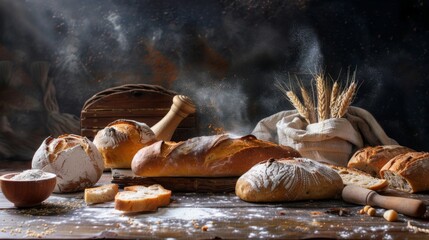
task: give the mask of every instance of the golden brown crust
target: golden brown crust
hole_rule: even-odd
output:
[[[130,168],[132,159],[135,153],[143,147],[152,143],[155,141],[155,135],[146,124],[140,123],[132,120],[120,119],[109,124],[102,130],[98,132],[94,139],[94,143],[102,155],[105,163],[105,167],[110,168]]]
[[[385,178],[389,181],[389,185],[394,188],[404,191],[411,192],[411,193],[425,191],[429,190],[429,178],[426,176],[429,176],[429,152],[410,152],[403,154],[399,155],[390,160],[380,171],[381,176]]]
[[[392,158],[401,154],[409,152],[413,152],[414,150],[404,146],[396,145],[379,145],[381,146],[367,147],[363,148],[354,153],[354,154],[351,158],[348,163],[348,167],[355,168],[368,173],[374,177],[381,177],[379,172],[384,165]]]
[[[194,138],[179,143],[159,141],[138,151],[132,162],[132,170],[137,175],[149,177],[164,176],[185,176],[216,177],[239,176],[251,168],[255,164],[270,158],[279,158],[300,157],[300,154],[292,148],[285,146],[281,146],[271,142],[259,140],[251,135],[236,139],[230,138],[226,135],[214,135]]]

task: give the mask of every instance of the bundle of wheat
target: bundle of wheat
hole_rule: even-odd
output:
[[[314,76],[317,100],[313,100],[308,90],[303,87],[302,85],[300,86],[301,98],[293,91],[285,86],[284,84],[278,83],[276,85],[296,109],[298,112],[309,124],[323,121],[330,118],[342,118],[347,112],[347,110],[356,94],[357,86],[355,79],[356,75],[356,70],[352,75],[348,74],[348,80],[345,87],[341,88],[340,84],[336,80],[331,86],[323,73],[320,73]]]

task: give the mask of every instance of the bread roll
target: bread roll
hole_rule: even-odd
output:
[[[94,185],[101,177],[104,167],[102,156],[94,144],[85,137],[72,134],[65,134],[56,138],[50,137],[46,138],[35,153],[32,160],[32,169],[40,169],[44,171],[53,173],[57,175],[57,183],[54,192],[59,193],[82,191],[86,188]]]
[[[145,147],[138,151],[132,162],[132,170],[136,175],[148,177],[173,176],[204,177],[223,177],[240,176],[258,162],[272,158],[279,158],[298,157],[301,155],[295,150],[286,146],[282,146],[266,141],[259,140],[250,135],[236,139],[228,137],[227,135],[215,135],[192,138],[179,143],[160,141]]]
[[[236,195],[243,200],[250,202],[276,202],[334,198],[340,196],[343,186],[343,181],[337,172],[325,165],[309,159],[303,158],[296,158],[294,159],[281,159],[277,160],[273,159],[257,164],[239,178],[236,184]]]
[[[412,193],[418,192],[425,191],[429,190],[429,152],[410,152],[403,154],[399,155],[390,160],[387,164],[384,165],[380,172],[381,176],[389,182],[389,186],[396,189],[407,192]]]
[[[348,167],[358,169],[368,173],[374,177],[380,178],[381,177],[379,173],[381,169],[389,160],[398,155],[405,153],[415,151],[411,149],[403,146],[397,145],[379,145],[381,146],[367,147],[363,148],[354,153],[354,154],[351,158],[348,163]]]
[[[160,184],[155,184],[148,187],[142,186],[133,186],[125,187],[123,192],[119,192],[115,197],[115,209],[122,211],[129,212],[137,212],[156,211],[158,207],[165,206],[170,203],[171,191],[163,188]]]
[[[106,184],[108,185],[103,185],[98,187],[88,188],[85,189],[84,193],[84,197],[85,203],[89,205],[93,204],[106,202],[113,201],[115,197],[119,190],[118,185],[116,184]]]
[[[353,168],[330,165],[326,165],[328,166],[335,170],[341,177],[345,185],[355,185],[372,190],[380,190],[388,186],[388,184],[387,180],[374,177],[367,173]]]
[[[94,138],[93,142],[103,156],[104,162],[106,168],[130,168],[133,157],[136,152],[143,147],[156,141],[155,135],[148,125],[136,121],[124,119],[119,119],[109,124],[103,129],[98,132]]]

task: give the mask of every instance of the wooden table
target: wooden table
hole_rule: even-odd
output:
[[[401,214],[398,222],[388,222],[382,217],[383,209],[377,209],[377,216],[373,217],[357,213],[363,207],[345,203],[340,200],[312,201],[272,204],[255,204],[243,202],[232,193],[173,193],[171,204],[155,212],[135,214],[125,214],[113,208],[113,203],[109,203],[87,206],[84,202],[82,193],[74,194],[54,194],[45,201],[41,206],[27,209],[17,209],[0,194],[0,239],[31,238],[62,239],[117,238],[123,239],[146,238],[156,239],[160,238],[223,239],[271,238],[290,239],[304,238],[379,239],[429,239],[429,233],[416,231],[407,227],[408,222],[420,228],[429,228],[428,215],[421,219],[407,217]],[[19,165],[6,164],[9,168],[0,170],[0,174],[29,167],[27,163]],[[111,182],[111,174],[107,171],[100,180],[99,184]],[[429,194],[416,194],[412,197],[423,199],[429,205]]]

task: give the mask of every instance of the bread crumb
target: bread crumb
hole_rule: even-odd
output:
[[[388,210],[384,212],[383,216],[387,221],[392,222],[397,221],[398,219],[398,213],[394,210]]]
[[[376,210],[374,208],[370,207],[367,211],[367,214],[370,216],[375,216],[376,214]]]

